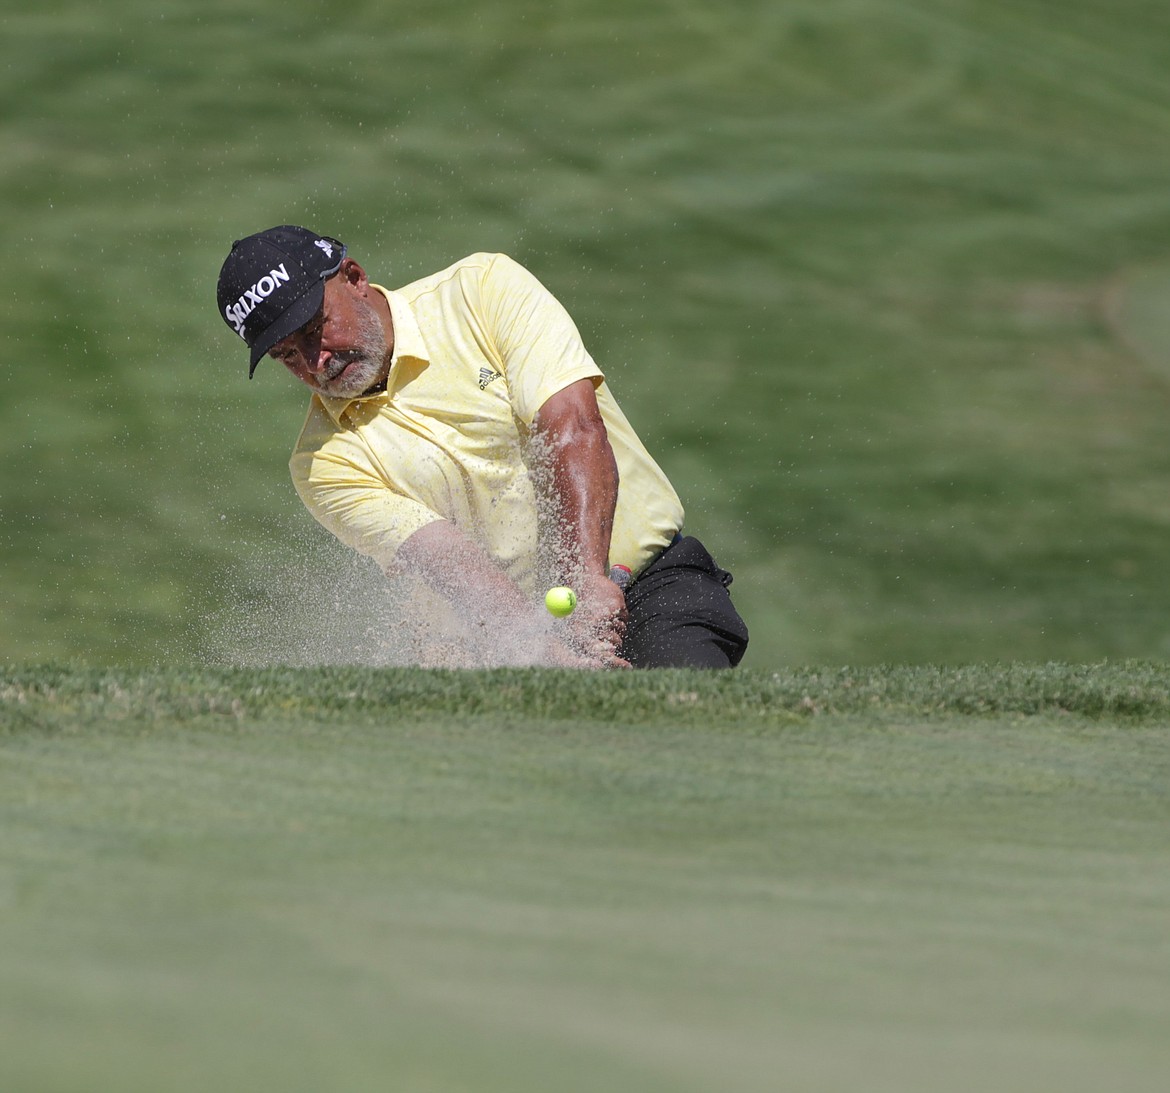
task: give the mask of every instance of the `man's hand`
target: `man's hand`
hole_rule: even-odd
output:
[[[590,575],[581,579],[577,588],[578,606],[569,620],[570,640],[575,646],[596,650],[609,667],[629,667],[628,663],[618,655],[628,619],[624,595],[621,589],[608,578]]]

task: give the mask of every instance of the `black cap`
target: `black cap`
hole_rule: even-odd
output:
[[[246,342],[250,350],[249,379],[261,358],[277,343],[313,319],[323,304],[325,280],[338,271],[347,251],[341,242],[299,226],[286,225],[268,229],[235,242],[221,269],[217,289],[218,307],[225,322]]]

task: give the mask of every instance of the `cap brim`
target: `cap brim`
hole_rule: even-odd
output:
[[[311,321],[322,308],[324,296],[324,283],[321,281],[316,283],[263,331],[259,334],[251,346],[249,377],[251,379],[259,362],[273,346]]]

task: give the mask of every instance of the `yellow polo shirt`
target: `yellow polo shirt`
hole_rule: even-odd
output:
[[[582,378],[591,378],[621,476],[609,562],[629,566],[636,575],[682,526],[684,513],[679,498],[622,413],[567,312],[533,275],[505,255],[480,253],[395,291],[374,286],[389,301],[394,327],[394,347],[386,392],[358,399],[334,399],[315,394],[289,465],[296,490],[313,516],[340,540],[391,570],[398,547],[417,530],[438,519],[449,520],[480,545],[525,590],[533,593],[538,577],[536,496],[523,453],[534,417],[547,398]]]

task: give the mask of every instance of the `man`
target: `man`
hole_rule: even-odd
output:
[[[565,310],[531,274],[502,254],[477,254],[393,292],[372,283],[341,242],[297,226],[280,226],[236,242],[221,269],[217,295],[221,317],[250,347],[250,377],[265,354],[280,362],[314,393],[290,466],[296,490],[313,516],[344,543],[377,561],[388,572],[412,572],[447,599],[488,649],[525,647],[521,662],[584,667],[730,667],[740,662],[748,634],[726,591],[731,580],[696,539],[681,536],[683,509],[673,488],[629,426]],[[564,583],[577,592],[578,609],[564,622],[551,621],[540,604],[543,590]]]

